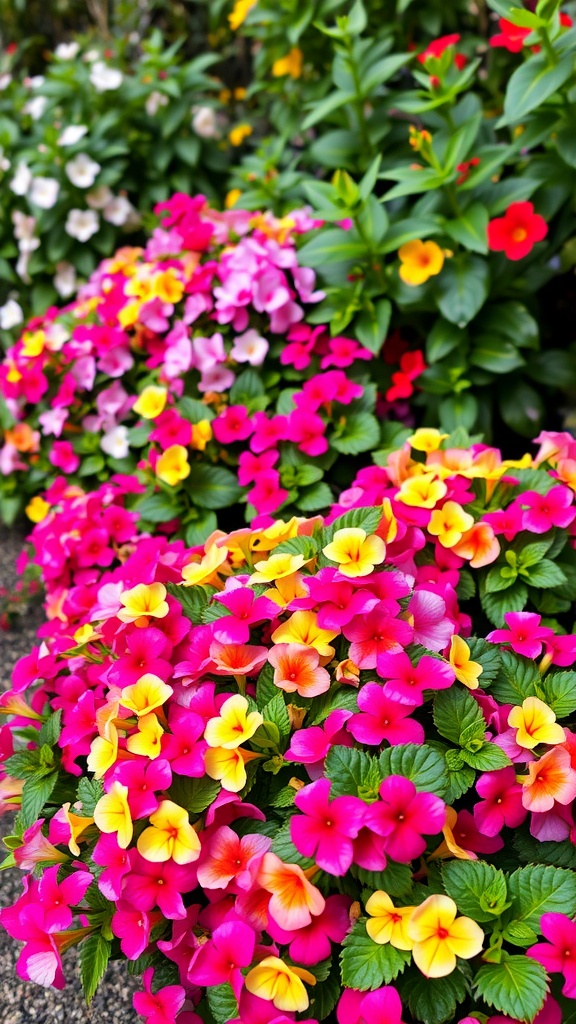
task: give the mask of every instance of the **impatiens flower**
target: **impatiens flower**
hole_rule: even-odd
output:
[[[433,241],[414,240],[403,244],[397,252],[401,263],[399,274],[402,281],[407,285],[416,286],[423,284],[431,277],[439,274],[443,268],[445,257],[443,250]]]
[[[470,514],[465,512],[461,505],[454,501],[446,501],[441,509],[433,510],[427,529],[429,533],[437,537],[439,542],[443,547],[452,548],[461,540],[464,533],[474,525],[474,519]]]
[[[275,854],[268,852],[264,856],[257,878],[258,884],[272,894],[268,909],[270,914],[281,928],[288,930],[295,930],[310,925],[313,916],[317,916],[325,910],[325,900],[319,891],[308,879],[299,865],[283,863]],[[317,873],[315,867],[312,873]]]
[[[524,778],[522,801],[525,808],[533,812],[542,813],[552,809],[556,800],[559,804],[568,805],[576,798],[576,771],[571,765],[570,753],[563,747],[557,746],[543,755],[540,759],[528,764],[528,776]]]
[[[270,956],[263,959],[258,966],[254,967],[247,975],[245,981],[246,988],[250,993],[272,1002],[277,1009],[293,1012],[303,1012],[309,1005],[309,998],[303,982],[313,986],[317,983],[314,975],[302,968],[286,966],[277,956]]]
[[[329,642],[337,636],[337,631],[323,629],[319,627],[316,614],[308,611],[296,611],[273,632],[271,639],[276,644],[296,644],[314,648],[320,656],[330,658],[334,656],[334,649]]]
[[[189,476],[191,470],[188,461],[187,449],[181,445],[172,445],[161,454],[156,463],[155,468],[155,472],[158,479],[172,486],[174,486]]]
[[[491,220],[488,225],[488,246],[491,251],[503,251],[509,260],[520,260],[529,254],[536,243],[542,241],[548,233],[547,223],[541,215],[535,213],[533,203],[526,201],[512,203],[508,208],[504,216]]]
[[[188,864],[198,859],[200,852],[200,843],[197,833],[190,824],[187,810],[170,800],[162,800],[158,808],[150,817],[150,827],[146,828],[139,838],[137,844],[138,851],[146,860],[159,863],[172,859],[178,864]]]
[[[391,775],[383,780],[379,788],[380,799],[367,808],[364,822],[371,830],[384,837],[386,853],[393,859],[405,863],[422,854],[426,848],[426,841],[423,835],[433,835],[440,832],[444,824],[446,814],[445,803],[432,793],[417,792],[413,782],[399,775]]]
[[[527,612],[509,612],[504,614],[504,619],[506,623],[506,628],[494,630],[487,635],[486,639],[493,643],[509,643],[513,650],[517,653],[533,660],[539,657],[542,652],[543,642],[554,636],[554,631],[548,627],[540,626],[541,616],[535,613]]]
[[[406,479],[402,483],[399,491],[396,495],[396,500],[410,506],[422,509],[433,509],[440,500],[446,496],[448,488],[443,481],[437,479],[433,473],[423,473]]]
[[[490,837],[480,832],[476,826],[474,817],[470,812],[464,809],[458,812],[453,807],[446,807],[446,820],[442,830],[444,839],[440,846],[427,858],[431,860],[454,857],[463,860],[478,860],[477,853],[492,853],[501,849],[505,842],[498,836]]]
[[[380,745],[386,739],[392,746],[404,743],[423,743],[425,736],[423,726],[408,716],[414,709],[414,701],[407,702],[403,696],[389,695],[378,683],[367,683],[361,689],[358,695],[358,703],[361,713],[352,716],[346,726],[358,742],[373,745]]]
[[[153,975],[153,968],[148,968],[143,972],[142,979],[144,987],[144,992],[136,992],[133,996],[133,1006],[137,1013],[146,1018],[146,1024],[172,1024],[176,1020],[176,1016],[184,1004],[186,996],[186,990],[180,985],[165,986],[152,993],[151,986]]]
[[[94,821],[102,833],[117,833],[118,844],[122,849],[126,849],[132,840],[133,828],[131,816],[127,799],[128,788],[117,781],[113,781],[109,791],[100,798],[94,810]]]
[[[514,707],[510,712],[508,718],[508,724],[517,729],[516,738],[516,743],[520,746],[531,750],[541,743],[552,745],[564,742],[566,738],[564,730],[556,721],[556,716],[552,709],[537,697],[531,696],[524,700],[521,706]]]
[[[373,535],[369,537],[363,529],[357,528],[348,528],[335,531],[333,541],[323,548],[324,555],[331,560],[338,563],[338,569],[341,574],[348,577],[360,577],[368,575],[373,572],[375,565],[380,564],[384,561],[386,551],[385,544],[379,536]]]
[[[169,613],[169,607],[166,601],[166,588],[160,583],[145,584],[140,583],[130,590],[124,591],[120,596],[120,601],[123,607],[116,615],[123,622],[133,622],[137,625],[148,626],[148,617],[163,618]]]
[[[258,753],[250,751],[240,747],[232,749],[221,747],[207,749],[204,757],[206,774],[211,778],[221,781],[223,789],[237,794],[246,785],[247,777],[245,766],[248,761],[260,757]]]
[[[269,654],[268,659],[275,669],[274,676],[274,684],[286,692],[297,692],[304,697],[313,697],[325,692],[330,688],[330,674],[319,665],[320,655],[314,647],[307,647],[297,643],[279,643],[274,646]]]
[[[380,675],[379,663],[384,656],[401,652],[404,646],[410,643],[413,637],[413,629],[406,621],[392,617],[378,606],[366,615],[357,616],[341,630],[347,640],[352,641],[349,652],[350,659],[361,669],[377,669]]]
[[[196,886],[196,870],[188,865],[180,865],[171,860],[155,863],[145,859],[135,850],[130,850],[130,870],[125,880],[121,896],[138,909],[149,911],[157,905],[167,919],[185,919],[186,911],[181,894],[188,892]]]
[[[252,737],[263,721],[262,715],[255,711],[248,713],[248,701],[241,694],[236,694],[226,699],[220,710],[219,716],[210,719],[206,726],[205,735],[206,741],[210,747],[221,747],[231,750],[238,747]]]
[[[289,822],[292,841],[302,855],[314,858],[319,867],[336,876],[344,875],[351,865],[353,857],[353,846],[351,839],[356,837],[363,823],[366,805],[356,797],[340,796],[330,800],[331,782],[327,779],[319,779],[298,791],[294,799],[295,806],[304,813],[293,815]]]
[[[163,411],[166,404],[168,393],[166,388],[151,385],[144,388],[133,405],[133,410],[140,416],[146,419],[156,419]]]
[[[492,526],[484,522],[478,522],[463,534],[462,539],[452,546],[452,551],[469,562],[472,568],[479,568],[492,563],[498,556],[500,552],[500,545],[494,533]]]
[[[244,981],[241,969],[250,965],[254,955],[255,935],[254,930],[238,920],[224,923],[214,930],[209,941],[200,946],[193,958],[188,971],[188,979],[195,985],[209,986],[230,983],[236,997],[239,998]]]
[[[543,913],[540,919],[540,930],[548,941],[535,944],[526,950],[527,955],[532,957],[544,966],[548,973],[560,973],[564,975],[563,994],[570,999],[576,998],[576,921],[571,920],[564,914],[551,912]]]
[[[137,960],[147,947],[149,942],[151,928],[163,918],[160,912],[148,912],[135,910],[128,901],[120,899],[117,904],[117,908],[112,918],[110,925],[114,935],[120,938],[120,947],[124,955],[130,960]]]
[[[250,583],[266,583],[275,581],[292,575],[300,569],[307,561],[303,554],[273,554],[266,560],[260,561],[255,563],[256,572],[252,573],[250,579]]]
[[[146,673],[138,679],[136,683],[126,687],[122,690],[120,701],[121,705],[131,710],[138,716],[142,716],[162,706],[173,693],[173,689],[160,678],[152,673]]]
[[[463,959],[471,959],[481,951],[484,939],[484,932],[472,919],[465,917],[456,918],[457,910],[456,903],[449,897],[437,893],[426,899],[420,906],[415,909],[407,925],[408,936],[414,943],[412,953],[415,964],[427,978],[439,978],[451,974],[456,967],[457,957]]]
[[[344,988],[336,1009],[336,1017],[338,1024],[402,1024],[402,1002],[396,989],[391,986],[383,986],[369,993],[348,988]]]
[[[127,740],[126,745],[130,753],[144,756],[153,759],[159,757],[161,750],[161,743],[164,731],[157,716],[153,713],[149,713],[138,717],[137,732],[130,735]]]
[[[482,673],[483,669],[481,665],[471,660],[471,653],[468,645],[459,635],[455,634],[451,637],[449,656],[450,664],[454,672],[456,679],[469,689],[473,690],[479,687],[479,677]]]
[[[522,804],[522,787],[516,780],[515,772],[513,767],[506,767],[498,770],[482,774],[476,784],[476,790],[483,799],[473,806],[474,819],[479,831],[488,836],[497,836],[505,825],[511,828],[517,828],[524,820],[526,816],[526,811]]]
[[[411,906],[395,908],[389,895],[381,890],[377,890],[370,896],[365,905],[368,920],[366,924],[367,933],[373,941],[379,944],[385,944],[389,943],[397,949],[411,950],[413,946],[413,941],[409,936],[407,930],[407,924],[415,908]]]
[[[525,510],[522,517],[523,528],[534,533],[544,533],[555,527],[564,529],[570,525],[576,516],[576,507],[574,507],[574,495],[570,488],[562,486],[557,486],[552,488],[544,495],[533,492],[527,492],[521,496],[520,503]]]
[[[225,889],[233,880],[236,891],[250,889],[253,884],[263,857],[271,845],[271,841],[268,837],[256,834],[240,837],[227,826],[221,826],[211,838],[207,849],[203,848],[202,859],[197,870],[198,882],[203,888],[214,889]]]
[[[380,662],[380,673],[386,681],[384,692],[386,696],[402,703],[420,705],[424,703],[424,690],[444,690],[454,684],[455,670],[442,659],[424,655],[413,665],[407,654],[403,653],[383,656]]]
[[[292,960],[305,965],[313,965],[329,957],[332,951],[331,943],[341,943],[353,925],[350,916],[351,899],[344,895],[332,895],[327,898],[324,911],[319,915],[313,917],[309,925],[293,931],[288,931],[277,926],[273,918],[269,919],[266,930],[277,943],[289,945],[289,954]]]

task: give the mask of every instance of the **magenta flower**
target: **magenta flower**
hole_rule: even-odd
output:
[[[379,788],[379,795],[381,799],[367,808],[364,823],[377,834],[386,838],[385,852],[394,860],[405,863],[422,854],[428,845],[422,835],[434,835],[442,831],[445,821],[445,804],[440,798],[430,793],[417,792],[413,782],[400,775],[391,775],[383,780]]]
[[[435,652],[442,651],[448,644],[455,630],[453,623],[447,614],[446,600],[439,594],[426,587],[418,586],[415,591],[408,605],[408,612],[411,617],[413,625],[413,642],[418,643]]]
[[[361,669],[378,669],[379,674],[378,662],[387,654],[398,653],[413,640],[413,628],[403,620],[394,618],[381,609],[379,605],[366,615],[358,616],[342,629],[345,638],[351,641],[349,657]]]
[[[266,930],[274,941],[282,945],[289,944],[289,955],[294,962],[305,965],[313,965],[329,957],[331,953],[331,942],[340,944],[352,926],[349,913],[352,901],[350,897],[343,895],[334,895],[327,897],[325,907],[320,915],[313,917],[309,925],[297,930],[290,931],[283,929],[270,917]]]
[[[424,704],[424,690],[439,690],[447,688],[453,684],[455,677],[452,667],[441,659],[423,655],[414,666],[406,653],[385,656],[381,659],[380,668],[382,676],[386,679],[385,694],[396,700],[415,705]]]
[[[154,971],[152,967],[143,972],[142,979],[144,987],[144,992],[138,992],[133,994],[133,1006],[137,1013],[146,1018],[146,1024],[174,1024],[176,1016],[184,1004],[186,996],[185,989],[179,985],[166,986],[158,989],[156,993],[152,993],[151,986]]]
[[[498,835],[505,825],[512,828],[518,827],[524,820],[526,816],[526,811],[522,804],[522,787],[516,780],[515,769],[511,766],[482,774],[476,785],[476,790],[483,799],[473,807],[474,820],[479,831],[484,835],[489,837]]]
[[[249,451],[243,452],[239,457],[238,480],[240,486],[244,487],[257,480],[261,475],[272,469],[280,457],[280,453],[276,450],[270,449],[257,456]]]
[[[214,638],[222,643],[235,643],[244,644],[249,642],[251,626],[264,621],[270,621],[278,615],[279,609],[277,604],[263,596],[257,597],[251,588],[242,584],[237,578],[232,577],[223,593],[215,595],[215,600],[224,605],[231,614],[217,620],[214,624]]]
[[[181,919],[187,916],[181,894],[191,891],[197,884],[196,868],[195,864],[179,865],[172,860],[156,863],[146,860],[134,848],[130,853],[130,871],[124,881],[122,898],[138,910],[150,911],[157,905],[167,919]]]
[[[540,930],[548,942],[538,943],[526,950],[527,954],[542,964],[549,973],[562,973],[565,979],[562,991],[567,998],[576,998],[576,922],[561,913],[544,913],[540,919]]]
[[[277,448],[279,442],[286,440],[288,436],[288,417],[279,415],[269,418],[265,412],[256,412],[252,418],[252,422],[254,427],[254,433],[250,442],[250,448],[253,453],[259,454],[270,448]]]
[[[328,450],[329,445],[325,435],[327,425],[319,415],[299,408],[290,415],[288,425],[288,435],[301,451],[313,457],[324,454]]]
[[[253,432],[254,428],[246,407],[242,405],[233,405],[228,407],[211,422],[212,429],[216,440],[222,444],[230,444],[237,441],[246,440]]]
[[[168,659],[170,654],[170,646],[165,635],[160,629],[151,626],[144,628],[135,628],[124,637],[127,650],[119,650],[120,657],[111,666],[108,675],[109,682],[118,684],[123,687],[135,684],[142,675],[149,673],[156,675],[166,682],[172,673],[172,665]]]
[[[255,934],[252,928],[240,921],[230,921],[224,923],[215,929],[210,940],[199,947],[190,965],[188,977],[193,984],[207,986],[230,983],[237,998],[239,997],[244,981],[241,969],[249,966],[254,956]]]
[[[204,760],[204,755],[207,745],[202,738],[206,723],[199,714],[177,705],[172,705],[170,709],[168,723],[170,731],[164,733],[161,739],[162,754],[170,763],[172,770],[178,774],[196,778],[202,777],[205,771]],[[165,785],[159,788],[166,789]]]
[[[454,839],[458,845],[468,852],[486,854],[493,853],[503,848],[504,842],[500,836],[488,836],[480,832],[475,822],[474,816],[470,811],[463,809],[458,812],[456,820],[452,830]]]
[[[508,643],[516,653],[533,660],[539,657],[542,652],[543,643],[554,636],[554,629],[540,626],[541,618],[539,614],[528,612],[508,612],[503,616],[508,628],[492,630],[485,639],[494,643]]]
[[[185,446],[189,446],[191,435],[191,423],[185,419],[174,409],[170,408],[163,411],[153,422],[154,426],[149,435],[149,441],[157,442],[162,451],[175,444],[179,444]]]
[[[312,609],[318,606],[318,625],[323,629],[333,629],[338,631],[355,617],[370,611],[379,604],[379,598],[368,589],[338,579],[338,571],[331,567],[320,569],[317,575],[306,579],[309,597],[296,599],[291,606],[295,609]],[[397,604],[395,609],[389,608],[390,612],[400,610]]]
[[[162,919],[162,914],[158,912],[149,913],[142,910],[135,910],[128,901],[122,899],[117,902],[117,909],[111,920],[111,928],[115,936],[120,939],[120,948],[128,960],[137,960],[149,943],[151,928]]]
[[[105,870],[101,873],[97,880],[98,887],[104,896],[112,902],[120,899],[124,877],[130,870],[128,851],[119,847],[116,833],[102,833],[92,853],[92,858],[97,865],[104,866]]]
[[[280,487],[280,474],[275,470],[269,470],[259,476],[256,485],[248,492],[247,497],[248,501],[254,506],[259,515],[269,514],[275,512],[289,496],[289,492],[284,488]]]
[[[386,845],[386,839],[376,834],[369,827],[363,826],[360,830],[357,837],[353,840],[353,862],[361,867],[371,871],[383,871],[387,864],[387,858],[385,853]]]
[[[298,791],[294,803],[303,814],[293,816],[290,821],[291,838],[298,850],[303,856],[314,857],[319,867],[336,876],[344,875],[351,865],[353,857],[353,838],[357,836],[367,808],[363,801],[355,797],[343,796],[330,800],[329,796],[331,783],[328,779],[319,779]]]
[[[3,917],[2,922],[13,937],[24,941],[25,945],[20,952],[16,967],[18,975],[23,979],[47,987],[52,986],[62,990],[65,985],[58,939],[58,926],[48,926],[46,922],[46,914],[42,906],[31,904],[23,908],[19,920],[19,933],[9,929]]]
[[[38,895],[44,915],[44,930],[49,931],[60,931],[69,927],[74,917],[70,907],[81,902],[93,878],[87,870],[78,870],[58,883],[57,878],[59,867],[55,866],[44,871],[38,885]]]
[[[560,485],[551,488],[547,494],[543,495],[530,491],[523,494],[519,500],[525,509],[523,519],[523,528],[534,533],[544,533],[555,527],[565,528],[571,524],[576,515],[576,509],[573,505],[574,495],[569,487]]]
[[[368,683],[363,686],[358,695],[358,703],[361,713],[353,715],[347,724],[347,728],[358,742],[373,745],[379,745],[386,739],[392,746],[406,743],[423,743],[425,736],[422,725],[409,717],[414,705],[389,696],[379,683]]]
[[[336,1017],[339,1024],[402,1024],[402,1005],[400,997],[396,989],[391,986],[384,986],[369,993],[352,989],[344,989],[337,1006]]]
[[[257,834],[249,834],[240,838],[229,826],[220,826],[203,849],[197,872],[199,885],[207,889],[225,889],[233,881],[235,890],[249,890],[254,884],[262,858],[271,846],[271,838]]]
[[[314,780],[320,778],[323,773],[324,760],[330,748],[335,745],[352,747],[353,743],[350,737],[343,727],[352,716],[352,712],[337,708],[328,715],[322,727],[314,726],[297,730],[292,734],[290,746],[284,755],[284,760],[305,764],[310,778]]]
[[[159,802],[156,792],[166,790],[172,782],[172,773],[170,765],[166,759],[160,758],[151,761],[147,758],[135,757],[128,761],[122,761],[115,766],[109,777],[110,784],[115,780],[128,787],[128,802],[132,819],[147,817],[157,809]],[[109,788],[107,776],[107,784],[105,788]]]

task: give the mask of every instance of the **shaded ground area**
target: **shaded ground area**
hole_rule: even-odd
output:
[[[64,972],[68,983],[66,990],[45,989],[22,981],[16,976],[15,968],[19,947],[0,927],[0,1024],[134,1024],[138,1019],[132,1007],[132,992],[139,987],[122,965],[115,964],[111,966],[99,991],[88,1010],[83,1000],[73,950],[64,957]],[[11,669],[17,659],[30,651],[35,641],[35,632],[42,619],[40,608],[35,608],[28,614],[19,618],[16,627],[8,632],[0,631],[0,682],[3,688],[9,685]],[[0,525],[0,586],[11,586],[15,581],[14,561],[21,548],[23,535],[15,531],[7,531]],[[12,903],[21,891],[20,872],[11,870],[0,874],[0,907]],[[11,834],[11,820],[7,817],[0,819],[0,836]]]

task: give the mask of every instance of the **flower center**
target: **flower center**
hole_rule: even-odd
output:
[[[524,241],[527,237],[528,233],[526,229],[522,227],[517,227],[512,232],[512,239],[516,242],[520,242]]]

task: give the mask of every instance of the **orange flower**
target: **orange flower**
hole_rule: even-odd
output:
[[[468,560],[473,568],[483,567],[495,561],[500,552],[500,544],[494,533],[493,528],[488,523],[478,522],[469,530],[464,533],[461,540],[451,549],[454,553]]]
[[[275,685],[287,692],[297,691],[301,696],[308,697],[316,696],[327,691],[330,686],[330,674],[318,664],[320,659],[317,649],[294,643],[276,645],[269,654],[268,659],[275,669],[274,678]]]
[[[571,766],[571,760],[569,751],[563,747],[556,747],[546,753],[537,761],[528,764],[528,775],[523,778],[523,789],[522,802],[524,807],[532,812],[543,813],[553,808],[555,800],[563,805],[571,803],[576,797],[576,772]]]
[[[262,861],[257,878],[257,883],[273,895],[269,905],[270,913],[281,928],[288,930],[294,930],[305,927],[311,923],[312,917],[321,914],[325,907],[325,900],[317,888],[311,884],[303,870],[297,865],[284,863],[274,853],[266,853]],[[317,873],[315,866],[309,873]]]

